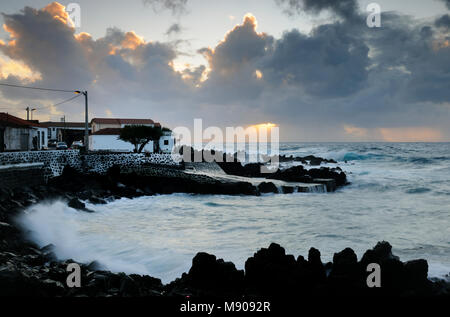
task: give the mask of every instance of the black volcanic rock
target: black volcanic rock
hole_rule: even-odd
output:
[[[289,194],[294,193],[294,187],[290,186],[282,186],[282,192],[285,194]]]
[[[279,192],[277,187],[271,182],[263,182],[259,184],[258,187],[260,193],[277,193]]]
[[[85,207],[87,206],[77,198],[73,198],[68,202],[68,206],[77,210],[83,211],[86,212],[94,212]]]
[[[338,172],[333,170],[333,169],[325,167],[321,167],[320,169],[311,169],[308,171],[308,175],[314,179],[314,178],[325,179],[333,179],[336,181],[336,185],[339,186],[343,186],[347,184],[347,180],[346,175],[344,172]]]
[[[406,272],[407,277],[410,282],[410,285],[426,285],[430,282],[427,278],[428,274],[428,264],[426,260],[422,259],[419,259],[415,260],[409,261],[404,264]]]
[[[321,260],[321,255],[320,251],[314,248],[310,248],[309,252],[308,253],[308,268],[311,273],[311,276],[314,281],[321,282],[325,281],[326,277],[325,268]]]
[[[339,290],[345,294],[354,294],[358,292],[357,290],[362,289],[365,281],[363,272],[358,265],[357,261],[357,257],[354,251],[350,248],[346,248],[340,252],[334,254],[333,259],[333,264],[329,276],[329,280],[330,284],[335,290],[335,291]]]
[[[286,255],[284,248],[277,244],[272,243],[267,250],[266,248],[261,249],[245,262],[246,284],[251,293],[262,295],[275,295],[286,294],[296,292],[300,278],[300,274],[299,267],[293,255]]]
[[[226,262],[222,259],[218,259],[213,255],[204,252],[200,252],[192,259],[192,266],[188,273],[189,274],[183,274],[182,278],[177,280],[172,283],[172,293],[176,294],[182,292],[182,291],[197,295],[228,294],[238,294],[243,291],[244,279],[244,272],[241,270],[237,270],[235,266],[232,262]]]

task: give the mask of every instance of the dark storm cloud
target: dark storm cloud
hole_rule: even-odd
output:
[[[285,32],[281,39],[264,44],[252,24],[247,22],[231,31],[215,49],[205,49],[201,51],[208,59],[211,70],[208,81],[204,85],[205,90],[223,102],[235,103],[239,99],[246,108],[257,107],[270,118],[276,118],[281,122],[306,125],[317,121],[336,128],[344,123],[370,127],[425,124],[442,124],[449,119],[446,107],[439,104],[450,101],[448,68],[450,64],[448,43],[432,25],[419,24],[410,17],[390,12],[383,14],[382,29],[373,29],[366,27],[364,19],[352,19],[320,25],[307,35],[295,30]],[[246,49],[241,46],[253,42],[253,50]],[[263,74],[259,79],[254,76],[255,69]]]
[[[450,0],[442,0],[446,5],[449,10],[450,8]]]
[[[202,88],[203,93],[210,98],[217,99],[227,102],[239,100],[253,100],[259,97],[261,91],[264,87],[261,82],[257,77],[256,72],[258,68],[258,64],[267,55],[267,51],[272,48],[273,38],[263,33],[256,33],[256,20],[252,15],[247,15],[242,24],[237,26],[227,34],[224,40],[213,49],[205,48],[198,51],[203,54],[208,61],[211,70],[208,77]]]
[[[75,29],[67,24],[64,7],[55,2],[43,9],[39,10],[26,7],[20,14],[4,15],[5,29],[10,33],[10,40],[0,43],[0,51],[13,60],[22,62],[41,76],[32,83],[11,74],[5,78],[0,78],[1,82],[13,84],[31,85],[39,87],[48,87],[73,90],[82,89],[95,90],[96,93],[91,95],[94,107],[96,99],[100,102],[95,108],[101,113],[110,107],[123,107],[129,104],[130,99],[141,100],[148,100],[149,96],[154,100],[165,100],[168,94],[174,98],[185,93],[190,88],[170,65],[177,56],[177,50],[169,43],[147,42],[133,32],[124,32],[116,28],[108,29],[105,36],[95,40],[87,33],[75,34]],[[44,93],[33,90],[21,90],[1,87],[2,96],[9,99],[32,100],[33,104],[61,99],[58,93]],[[79,108],[66,107],[68,113],[79,113]],[[139,101],[135,104],[148,104],[148,102]],[[62,94],[62,98],[71,96]]]
[[[446,14],[435,20],[435,26],[439,28],[444,28],[448,30],[449,28],[450,30],[450,16],[447,14]]]
[[[328,10],[346,19],[353,19],[357,17],[358,5],[356,0],[275,0],[277,4],[281,6],[288,15],[292,15],[297,14],[303,11],[315,14],[317,14],[324,10]]]
[[[181,33],[182,29],[180,25],[181,24],[175,23],[171,25],[168,29],[165,34],[167,35],[171,35],[173,33],[177,34]]]
[[[43,84],[58,88],[68,88],[61,82],[61,78],[70,78],[71,83],[76,90],[85,87],[85,83],[92,81],[92,75],[89,70],[87,61],[80,46],[78,44],[73,36],[73,29],[60,21],[66,18],[65,13],[57,4],[45,7],[47,8],[43,10],[36,10],[26,6],[20,14],[3,14],[5,29],[11,31],[13,36],[13,42],[6,44],[0,44],[0,51],[7,56],[14,60],[22,61],[32,69],[41,73],[43,80]],[[55,19],[51,11],[57,14],[58,19]]]
[[[188,0],[143,0],[143,3],[152,7],[155,12],[159,12],[163,10],[167,10],[171,11],[174,15],[186,13],[187,11],[186,5],[187,5]]]
[[[378,32],[367,32],[365,39],[369,46],[374,48],[371,60],[375,66],[374,71],[393,73],[400,72],[407,74],[405,81],[407,85],[404,90],[399,91],[407,101],[420,101],[443,102],[450,100],[449,91],[444,87],[449,85],[450,79],[447,69],[450,64],[450,54],[448,45],[438,32],[428,25],[418,25],[409,17],[403,16],[393,13],[385,13],[383,17],[383,28]]]
[[[277,41],[272,55],[265,64],[265,68],[275,82],[301,86],[306,93],[323,97],[343,96],[348,95],[363,87],[367,78],[367,68],[370,62],[368,56],[369,49],[363,41],[350,37],[336,25],[322,25],[314,30],[310,36],[306,36],[295,30],[285,33],[281,39]]]
[[[272,121],[304,131],[309,128],[318,133],[343,135],[343,125],[376,129],[381,127],[418,126],[445,127],[448,123],[450,50],[446,14],[432,23],[421,22],[409,16],[391,12],[383,12],[381,29],[366,27],[364,15],[358,15],[356,1],[281,1],[280,5],[315,13],[325,9],[334,12],[342,18],[314,27],[308,35],[296,29],[285,32],[278,40],[268,34],[258,32],[255,16],[247,15],[241,23],[228,32],[217,46],[198,50],[206,59],[206,64],[180,70],[173,69],[174,60],[180,55],[176,44],[146,41],[134,32],[127,32],[111,27],[102,38],[94,39],[87,33],[75,34],[75,30],[64,22],[63,10],[55,4],[50,10],[26,8],[21,14],[5,15],[5,26],[12,38],[0,44],[0,50],[11,59],[23,62],[43,77],[32,84],[37,86],[68,87],[80,87],[92,90],[92,108],[101,116],[107,108],[115,114],[129,117],[148,113],[157,120],[191,121],[196,117],[207,119],[209,124],[230,123],[234,125]],[[2,82],[27,83],[18,77],[10,75]],[[11,90],[2,90],[3,96],[9,100],[13,99]],[[347,131],[365,131],[351,128]]]

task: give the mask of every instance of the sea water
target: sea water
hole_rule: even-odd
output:
[[[394,253],[404,261],[419,258],[429,260],[429,276],[444,277],[450,270],[450,143],[280,143],[280,153],[297,156],[313,155],[337,160],[352,184],[332,193],[319,193],[269,194],[258,197],[241,196],[172,194],[119,200],[103,205],[86,204],[94,213],[77,212],[60,201],[45,202],[30,207],[20,221],[35,242],[42,246],[52,243],[59,258],[88,262],[95,259],[111,271],[152,275],[167,283],[189,270],[193,258],[197,252],[204,251],[235,263],[238,268],[244,268],[245,260],[260,248],[275,242],[286,248],[287,253],[306,256],[310,247],[319,248],[324,262],[332,260],[333,254],[347,247],[353,247],[359,258],[379,241],[386,240],[392,244]]]

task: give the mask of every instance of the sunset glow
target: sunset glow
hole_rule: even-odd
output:
[[[277,127],[277,125],[273,123],[267,122],[269,123],[263,123],[250,126],[259,130],[260,129],[265,129],[269,130],[275,127]]]

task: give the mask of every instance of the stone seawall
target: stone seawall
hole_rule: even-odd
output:
[[[173,167],[180,166],[178,160],[174,160],[171,154],[150,154],[150,155],[130,153],[123,154],[103,153],[91,153],[84,155],[80,155],[82,172],[104,174],[108,169],[114,165],[119,165],[125,168],[131,167],[136,168],[150,164]]]
[[[175,167],[180,165],[178,158],[168,154],[152,154],[148,155],[139,153],[92,153],[82,154],[77,150],[66,150],[62,151],[40,151],[12,152],[0,153],[0,166],[16,164],[43,163],[42,170],[45,180],[61,175],[65,166],[70,166],[83,173],[96,173],[101,174],[105,173],[108,169],[114,165],[118,165],[128,167],[137,167],[150,164]]]
[[[69,165],[77,169],[80,169],[80,154],[78,150],[69,150],[65,151],[35,151],[13,152],[0,153],[0,166],[5,165],[16,164],[39,163],[43,163],[43,171],[45,179],[61,175],[64,166]]]

